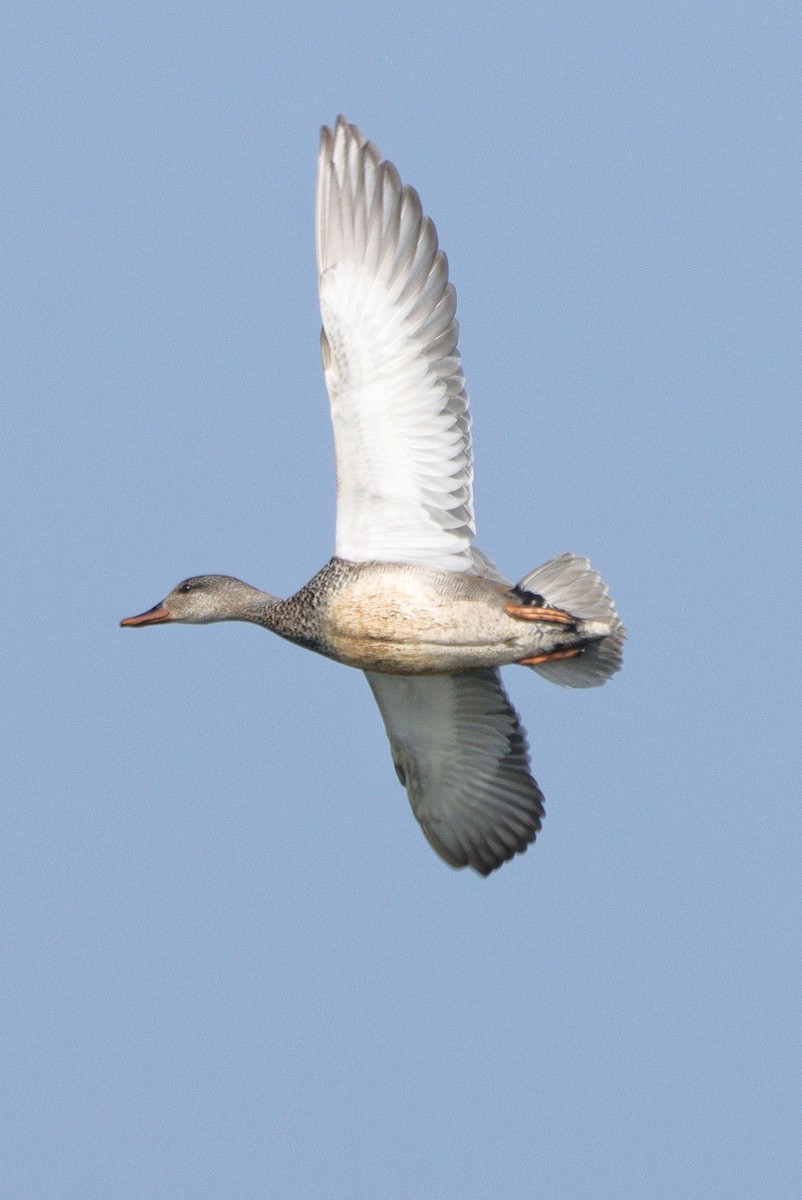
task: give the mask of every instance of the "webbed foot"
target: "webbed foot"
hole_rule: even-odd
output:
[[[568,659],[581,655],[584,650],[584,646],[578,646],[576,647],[566,648],[544,653],[517,661],[519,665],[528,665],[533,666],[545,663]]]
[[[568,613],[561,609],[543,605],[539,606],[528,604],[521,605],[505,603],[505,611],[509,616],[520,619],[565,625],[575,627],[575,619]]]

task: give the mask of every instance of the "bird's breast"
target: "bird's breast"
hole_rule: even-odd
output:
[[[332,656],[345,664],[365,670],[399,674],[420,674],[462,671],[516,661],[516,632],[500,605],[485,604],[474,597],[450,596],[437,586],[437,579],[415,571],[391,573],[386,577],[372,571],[356,577],[328,600],[324,633]]]

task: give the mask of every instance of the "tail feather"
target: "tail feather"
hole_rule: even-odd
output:
[[[578,619],[578,630],[590,639],[581,656],[531,667],[545,678],[559,685],[580,688],[599,686],[621,668],[625,632],[607,588],[587,559],[566,552],[535,569],[518,584],[519,588],[541,595],[548,604],[565,610]]]

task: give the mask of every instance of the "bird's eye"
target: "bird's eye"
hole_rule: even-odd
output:
[[[191,583],[188,582],[181,585],[180,589],[179,589],[181,593],[187,593],[192,592],[193,588]]]

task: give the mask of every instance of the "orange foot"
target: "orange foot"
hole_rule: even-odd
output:
[[[544,653],[518,661],[518,665],[539,665],[545,663],[568,659],[581,655],[585,649],[582,645],[577,647],[566,648]]]
[[[575,618],[563,610],[551,607],[539,607],[506,603],[505,608],[506,613],[512,617],[520,619],[575,626]]]

